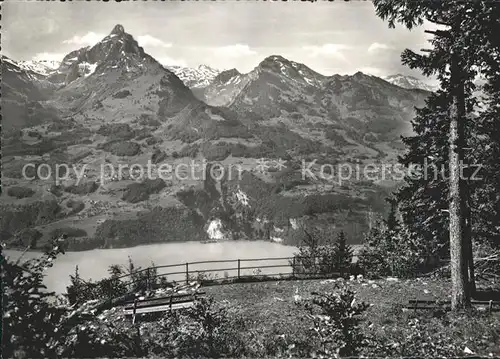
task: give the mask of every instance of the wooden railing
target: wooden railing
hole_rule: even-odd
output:
[[[120,294],[142,290],[152,290],[161,287],[168,287],[172,282],[179,283],[187,283],[196,280],[204,284],[211,284],[241,281],[255,281],[283,279],[331,278],[341,275],[331,268],[323,267],[319,264],[315,264],[310,268],[304,268],[302,262],[317,263],[316,259],[321,257],[295,257],[250,258],[227,260],[220,260],[189,262],[176,264],[155,266],[142,269],[120,276],[108,278],[100,283],[103,292]],[[98,283],[87,283],[91,286]]]

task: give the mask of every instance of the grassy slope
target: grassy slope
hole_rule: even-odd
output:
[[[433,318],[430,311],[419,311],[415,313],[411,310],[403,309],[410,299],[448,300],[451,284],[448,280],[438,279],[416,279],[393,282],[385,280],[370,281],[365,280],[349,282],[356,293],[356,298],[371,305],[363,317],[362,326],[365,334],[374,335],[392,345],[406,337],[412,332],[410,321],[412,317],[422,318],[426,332],[439,334],[452,339],[457,351],[455,355],[465,355],[462,351],[467,347],[475,353],[486,356],[492,353],[496,356],[500,355],[500,312],[494,312],[491,316],[470,318],[464,317],[452,318],[449,326],[439,319]],[[294,303],[294,296],[297,292],[303,299],[311,297],[312,290],[322,292],[333,290],[334,284],[327,280],[305,280],[301,281],[285,281],[254,283],[243,283],[210,287],[205,290],[218,301],[224,303],[236,314],[242,317],[249,331],[260,337],[285,334],[285,337],[308,338],[307,325],[303,320],[305,312]]]

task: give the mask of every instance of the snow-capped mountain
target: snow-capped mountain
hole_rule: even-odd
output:
[[[395,74],[397,75],[392,75],[384,77],[384,81],[385,80],[397,86],[407,89],[420,89],[432,92],[437,90],[437,86],[432,85],[424,82],[412,76],[405,75],[399,74]]]
[[[123,26],[117,24],[111,32],[99,42],[91,47],[85,47],[67,54],[57,72],[50,79],[65,85],[56,94],[56,102],[63,107],[77,108],[81,111],[92,111],[94,116],[104,118],[110,118],[136,115],[146,103],[150,103],[151,108],[157,111],[160,106],[165,108],[182,106],[191,101],[192,94],[176,75],[166,69],[140,47],[135,39],[124,30]],[[133,98],[136,102],[136,106],[124,106],[131,103]],[[123,107],[120,114],[111,109]],[[164,96],[169,99],[161,101]],[[115,113],[109,113],[108,109]]]
[[[18,65],[22,68],[44,76],[48,76],[56,71],[59,67],[61,63],[60,61],[50,60],[29,60],[27,61],[18,61]]]
[[[3,55],[1,65],[2,69],[2,122],[4,130],[38,124],[44,120],[49,120],[54,117],[46,112],[39,102],[48,99],[56,89],[55,85],[46,80],[46,77],[29,69],[17,62]]]
[[[63,113],[69,114],[76,122],[84,122],[89,126],[98,126],[106,122],[131,122],[141,117],[149,117],[158,120],[164,127],[165,137],[191,142],[203,138],[213,138],[218,136],[219,131],[232,138],[246,129],[239,121],[199,100],[180,78],[143,50],[131,34],[126,33],[122,25],[116,25],[110,34],[92,47],[86,47],[66,55],[56,75],[52,76],[61,86],[50,100]]]
[[[195,68],[184,67],[178,66],[168,66],[167,64],[166,68],[175,73],[184,83],[184,84],[190,88],[200,88],[208,86],[221,71],[217,69],[212,68],[206,65],[201,65]]]

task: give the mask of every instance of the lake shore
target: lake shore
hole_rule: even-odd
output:
[[[70,283],[70,275],[73,275],[77,266],[81,277],[85,280],[99,280],[107,276],[109,266],[115,264],[127,267],[129,257],[133,260],[134,266],[145,268],[155,265],[165,265],[182,264],[203,261],[215,261],[220,260],[229,261],[246,260],[262,258],[280,258],[291,257],[297,251],[297,247],[285,245],[267,241],[229,241],[213,243],[206,243],[194,242],[176,242],[156,244],[141,245],[127,248],[99,249],[61,254],[54,262],[53,267],[49,268],[44,282],[48,290],[63,294]],[[6,256],[16,261],[22,254],[24,259],[30,259],[40,256],[42,252],[28,251],[23,255],[23,251],[6,249],[2,252]],[[203,269],[211,269],[209,264],[203,265],[192,265],[190,270]],[[286,266],[286,260],[282,264]]]

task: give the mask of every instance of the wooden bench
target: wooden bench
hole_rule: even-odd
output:
[[[133,316],[133,322],[135,322],[135,315],[149,313],[154,313],[191,307],[193,306],[196,299],[203,296],[207,293],[203,291],[197,291],[197,292],[185,294],[179,294],[175,293],[172,295],[154,298],[144,298],[126,302],[124,310],[126,316]]]
[[[416,311],[417,309],[422,310],[442,309],[449,310],[451,309],[451,300],[409,300],[409,304],[404,308],[408,309],[412,309]],[[472,300],[471,303],[472,306],[487,306],[489,311],[496,311],[500,310],[500,301],[494,301],[492,300],[488,301],[484,301]]]

